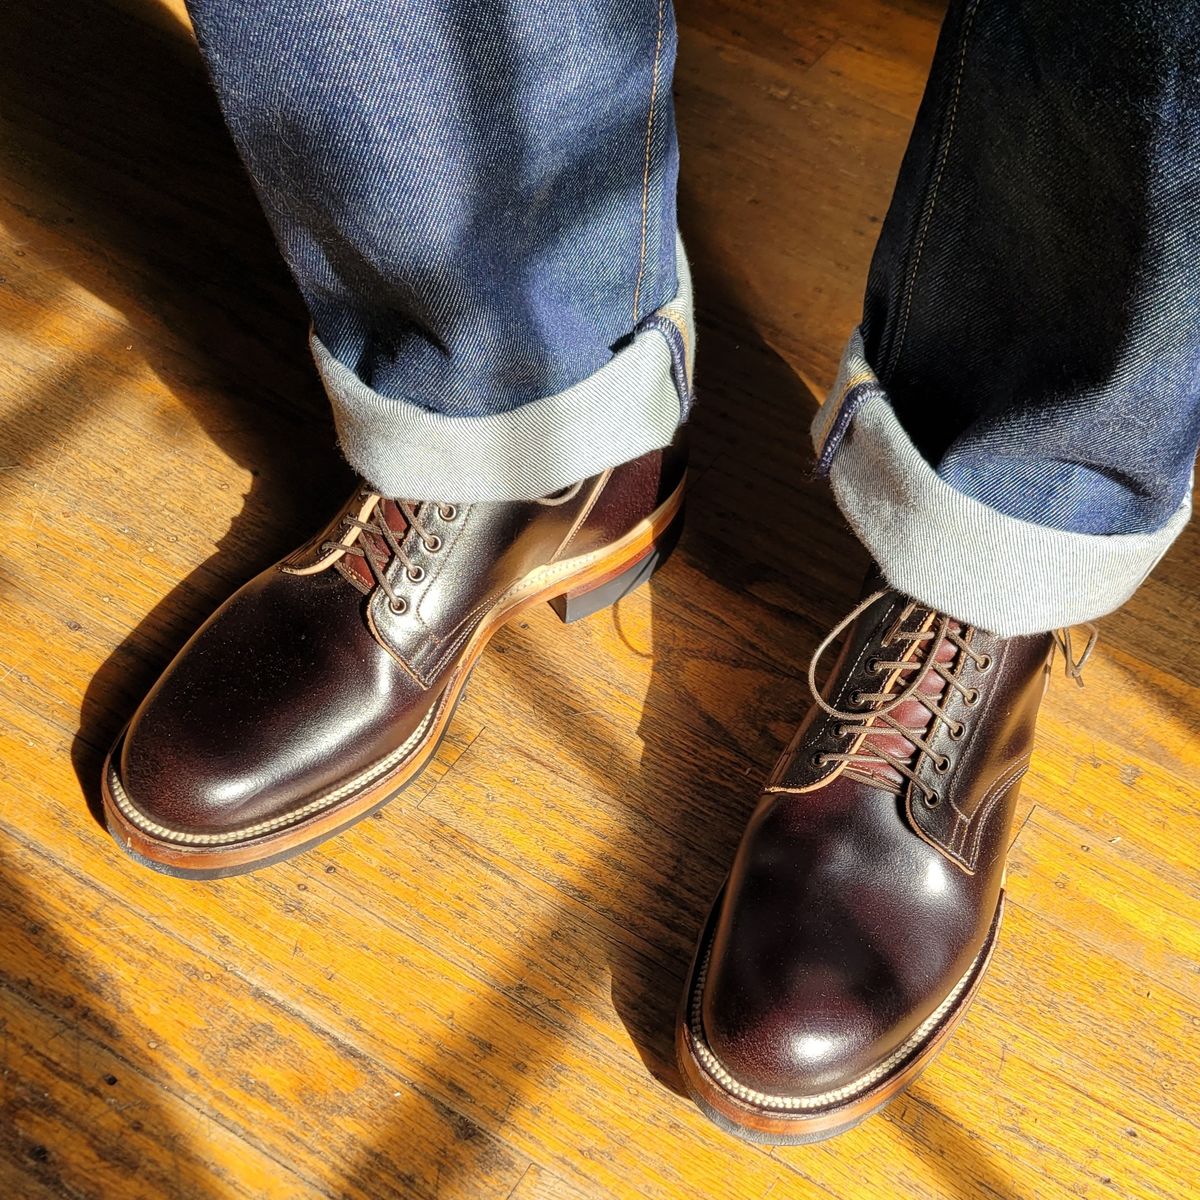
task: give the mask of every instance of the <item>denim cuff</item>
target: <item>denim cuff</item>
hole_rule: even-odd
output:
[[[695,340],[691,280],[682,242],[676,238],[678,292],[671,301],[641,321],[628,342],[599,370],[567,390],[492,416],[456,416],[433,412],[408,400],[387,397],[373,390],[329,352],[314,332],[310,335],[311,350],[333,406],[339,441],[350,464],[381,494],[459,503],[536,499],[669,444],[690,407]]]
[[[865,359],[861,334],[856,330],[847,347],[833,391],[813,421],[812,434],[820,471],[827,472],[839,507],[892,586],[925,604],[1003,636],[1038,633],[1089,621],[1115,610],[1135,591],[1185,526],[1192,510],[1190,493],[1163,528],[1150,533],[1095,535],[1066,531],[1010,517],[950,486],[921,455],[896,417],[886,392]]]

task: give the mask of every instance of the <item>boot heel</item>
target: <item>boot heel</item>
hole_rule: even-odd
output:
[[[549,601],[550,606],[564,623],[571,623],[591,615],[614,604],[646,582],[667,560],[677,544],[682,528],[682,508],[656,541],[637,560],[614,576],[567,592]]]

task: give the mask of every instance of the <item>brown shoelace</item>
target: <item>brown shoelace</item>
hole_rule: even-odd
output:
[[[383,512],[383,498],[377,498],[370,515],[365,521],[347,514],[342,520],[342,528],[354,531],[354,538],[348,542],[325,541],[320,548],[322,553],[341,552],[363,558],[378,586],[387,595],[389,607],[399,615],[407,610],[408,601],[397,592],[386,573],[392,559],[399,561],[405,569],[407,580],[418,584],[425,576],[424,568],[412,561],[405,547],[411,533],[417,535],[427,553],[437,553],[442,547],[442,538],[428,529],[422,517],[425,502],[398,500],[393,502],[406,521],[406,529],[398,536],[387,522]],[[436,504],[438,514],[444,522],[453,521],[457,515],[457,507],[451,504]],[[390,554],[376,554],[381,544]]]
[[[844,763],[847,775],[899,794],[905,778],[911,780],[931,808],[940,803],[940,794],[916,774],[923,755],[931,757],[936,771],[944,774],[951,765],[949,758],[935,751],[930,744],[940,721],[948,724],[950,736],[957,740],[965,734],[965,726],[947,713],[942,703],[948,694],[958,690],[968,707],[979,702],[979,690],[965,685],[960,677],[965,662],[970,659],[981,673],[992,665],[992,657],[973,648],[975,628],[909,600],[880,643],[885,649],[898,642],[901,649],[892,660],[878,657],[866,664],[868,672],[888,675],[888,682],[876,692],[860,690],[850,696],[852,704],[871,706],[866,710],[841,710],[824,699],[816,683],[816,671],[820,659],[842,632],[887,592],[881,589],[862,601],[829,634],[813,653],[807,677],[815,702],[839,723],[838,736],[859,739],[850,751],[818,755],[820,764]],[[1055,641],[1064,658],[1067,675],[1082,686],[1082,671],[1099,638],[1096,626],[1088,624],[1088,642],[1079,657],[1074,657],[1070,629],[1055,631]],[[916,616],[915,627],[904,628]]]
[[[910,600],[882,639],[882,648],[899,647],[893,658],[876,657],[866,665],[869,672],[889,677],[878,691],[859,690],[850,697],[853,704],[871,706],[866,710],[842,710],[825,700],[816,684],[816,669],[822,656],[841,633],[887,592],[880,590],[864,600],[835,627],[815,651],[808,670],[809,686],[818,705],[839,722],[838,736],[859,738],[851,751],[819,755],[821,764],[844,763],[847,775],[898,793],[906,777],[918,788],[925,803],[934,806],[941,801],[938,792],[916,774],[922,756],[929,755],[938,773],[948,771],[951,760],[935,751],[930,743],[940,721],[948,724],[951,737],[961,738],[966,728],[947,713],[942,705],[948,693],[959,691],[968,707],[978,702],[979,690],[967,687],[960,678],[963,665],[969,658],[981,672],[990,669],[992,658],[971,646],[975,630]]]

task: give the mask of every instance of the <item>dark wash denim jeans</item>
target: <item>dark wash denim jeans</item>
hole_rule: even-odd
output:
[[[677,260],[675,198],[678,156],[670,89],[677,39],[669,0],[189,0],[189,10],[231,131],[313,318],[313,350],[333,401],[342,446],[353,465],[383,492],[460,501],[542,495],[669,442],[685,407],[692,338],[689,293]]]
[[[676,42],[669,0],[393,0],[336,6],[321,0],[188,0],[232,132],[312,314],[314,354],[331,395],[346,456],[382,491],[468,501],[538,495],[665,443],[688,410],[694,338],[687,267],[673,229],[677,152],[669,92]],[[1109,612],[1131,593],[1186,522],[1200,425],[1200,17],[1192,0],[962,0],[951,4],[926,92],[870,273],[863,319],[812,435],[841,507],[894,586],[1001,633],[1040,630]]]

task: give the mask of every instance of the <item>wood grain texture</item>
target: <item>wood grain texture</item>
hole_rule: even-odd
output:
[[[1200,1018],[1198,533],[1190,528],[1127,608],[1107,620],[1083,691],[1060,677],[1048,696],[1009,871],[1009,914],[989,980],[947,1051],[887,1113],[829,1145],[773,1150],[739,1144],[709,1126],[678,1093],[671,1024],[693,942],[763,777],[806,706],[803,670],[819,637],[853,602],[865,560],[824,489],[807,482],[806,425],[856,317],[868,261],[925,77],[940,12],[921,0],[680,0],[679,121],[683,146],[682,217],[700,295],[701,351],[690,523],[680,552],[647,590],[569,630],[541,610],[499,635],[429,772],[388,809],[315,852],[249,877],[203,885],[154,876],[123,859],[93,820],[101,755],[168,657],[231,588],[309,535],[350,486],[304,346],[305,318],[222,126],[177,0],[68,0],[9,13],[0,54],[0,790],[0,1196],[175,1199],[295,1198],[912,1197],[964,1200],[1190,1196],[1200,1175],[1195,1079]]]

